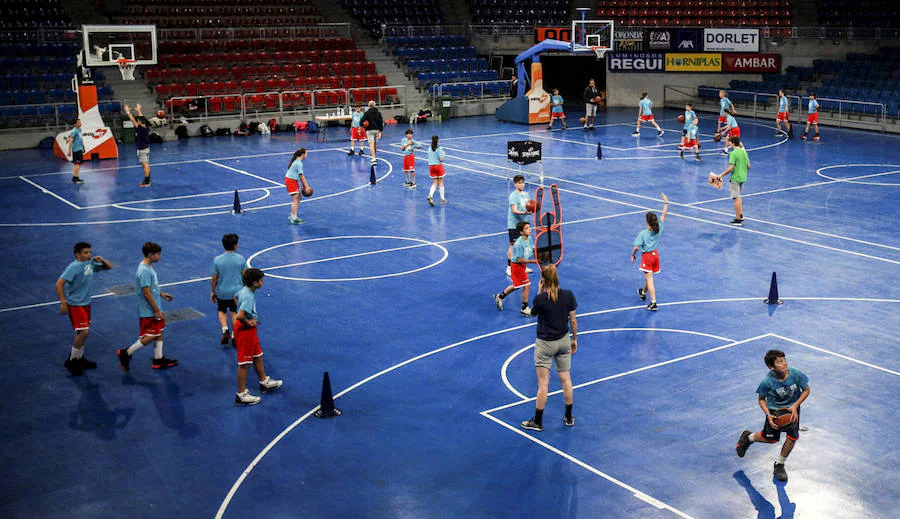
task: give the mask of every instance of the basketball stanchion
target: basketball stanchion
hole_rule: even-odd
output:
[[[233,208],[231,213],[236,215],[242,213],[241,204],[240,205],[239,195],[237,190],[234,191]]]
[[[769,293],[768,298],[764,302],[765,304],[774,305],[778,305],[782,304],[782,300],[779,298],[776,273],[774,271],[772,274]]]
[[[318,418],[327,418],[339,416],[342,414],[340,409],[335,408],[333,398],[329,375],[329,372],[324,372],[321,397],[319,409],[313,414]]]

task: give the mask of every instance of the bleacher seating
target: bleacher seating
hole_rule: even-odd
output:
[[[495,25],[499,24],[514,25],[545,26],[568,26],[570,22],[570,16],[571,0],[472,0],[470,7],[470,12],[472,16],[472,23],[476,25]]]
[[[632,26],[709,26],[725,27],[748,26],[789,27],[791,23],[791,0],[742,0],[728,4],[711,0],[599,0],[596,12],[597,17],[601,19],[614,19],[617,25]]]
[[[381,25],[411,25],[418,26],[441,25],[444,21],[438,0],[344,0],[343,5],[350,13],[356,19],[375,36],[379,36],[381,31]]]
[[[36,0],[22,1],[8,0],[0,4],[0,30],[10,29],[15,30],[24,30],[42,28],[47,29],[71,28],[71,23],[67,17],[60,0]]]
[[[124,24],[154,24],[161,28],[184,28],[259,27],[313,25],[324,22],[324,18],[308,0],[295,0],[278,2],[271,0],[238,0],[175,2],[155,2],[151,5],[135,0],[128,0],[123,14],[115,17],[115,23]]]
[[[842,27],[878,27],[895,28],[900,27],[900,10],[894,0],[817,0],[816,5],[819,24],[823,26]]]

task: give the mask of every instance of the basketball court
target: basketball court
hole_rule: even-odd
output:
[[[85,162],[82,186],[70,183],[71,164],[38,149],[3,153],[0,229],[7,241],[3,326],[5,458],[9,467],[0,514],[6,517],[244,517],[473,517],[546,516],[618,517],[891,517],[900,497],[894,411],[900,402],[900,364],[897,359],[899,245],[894,232],[900,165],[897,136],[824,127],[819,143],[773,137],[774,122],[738,117],[752,164],[744,195],[744,226],[734,228],[731,197],[705,183],[708,175],[728,167],[713,139],[714,114],[699,113],[703,162],[679,158],[680,111],[656,109],[663,136],[646,127],[634,138],[634,108],[599,112],[596,131],[550,131],[478,116],[413,127],[423,146],[437,133],[446,152],[446,206],[429,207],[426,151],[417,151],[418,189],[404,189],[399,145],[406,125],[389,126],[380,145],[374,186],[367,156],[350,156],[335,130],[323,144],[307,133],[186,139],[151,146],[152,188],[139,189],[142,173],[132,146],[120,144],[118,159]],[[536,320],[518,315],[515,294],[501,313],[491,298],[505,287],[506,213],[513,175],[522,172],[530,193],[554,183],[559,187],[565,254],[559,270],[562,287],[573,290],[578,300],[579,349],[573,360],[575,427],[562,425],[563,403],[554,374],[542,433],[519,428],[533,413],[536,382],[532,359]],[[235,352],[221,345],[215,306],[209,302],[209,274],[224,233],[240,235],[239,252],[267,274],[257,299],[266,370],[285,384],[256,407],[235,407]],[[762,358],[769,348],[786,351],[788,363],[810,376],[811,396],[803,406],[801,437],[787,463],[788,484],[773,482],[772,465],[780,447],[756,443],[739,459],[733,447],[742,430],[762,428],[754,390],[767,371]],[[77,241],[87,241],[116,268],[96,275],[92,326],[84,354],[100,367],[74,378],[63,368],[72,333],[52,290]],[[138,351],[127,374],[120,371],[114,351],[133,343],[137,329],[133,276],[146,240],[163,246],[156,268],[162,288],[176,298],[167,304],[166,355],[180,361],[173,370],[151,371],[149,351]],[[628,256],[648,210],[661,211],[661,191],[671,203],[660,247],[662,271],[656,278],[659,312],[648,312],[635,291],[644,280]],[[303,225],[288,224],[289,196],[281,183],[291,155],[300,146],[310,150],[303,168],[316,193],[299,204]],[[528,139],[542,143],[541,165],[518,166],[507,161],[507,143]],[[324,372],[328,371],[339,418],[316,419]],[[774,271],[782,305],[764,305]],[[236,191],[243,213],[231,214]],[[580,110],[566,106],[571,123]]]

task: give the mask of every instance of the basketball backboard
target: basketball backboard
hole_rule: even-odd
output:
[[[117,66],[117,59],[124,58],[136,60],[136,65],[155,65],[157,61],[157,37],[155,25],[84,25],[82,28],[83,44],[85,52],[85,67]]]
[[[594,53],[593,48],[600,47],[604,47],[609,51],[614,50],[614,20],[573,20],[572,25],[572,51],[577,54],[590,54]]]

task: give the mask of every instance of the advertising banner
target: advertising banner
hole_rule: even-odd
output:
[[[551,39],[563,41],[572,41],[572,34],[571,27],[534,27],[533,34],[534,43],[536,44],[547,39]]]
[[[659,73],[664,72],[664,54],[660,52],[617,52],[607,52],[606,57],[608,71],[613,72],[628,72]]]
[[[704,51],[731,52],[759,52],[759,29],[704,29]]]
[[[641,51],[645,50],[643,45],[644,41],[644,33],[642,29],[636,28],[623,28],[625,29],[616,28],[614,32],[615,48],[621,51]]]
[[[508,160],[517,164],[526,165],[541,161],[542,147],[541,143],[530,140],[524,141],[508,141]]]
[[[722,55],[718,53],[665,53],[665,72],[722,72]]]
[[[667,51],[672,50],[672,33],[675,32],[671,29],[653,27],[645,29],[645,33],[644,48],[649,51],[654,51],[658,50]]]
[[[703,50],[703,29],[683,29],[679,28],[672,31],[674,35],[673,41],[672,50],[679,52],[698,52]]]
[[[725,53],[722,57],[722,68],[723,72],[743,73],[781,73],[781,56],[778,54],[753,54],[749,53],[745,54]]]

